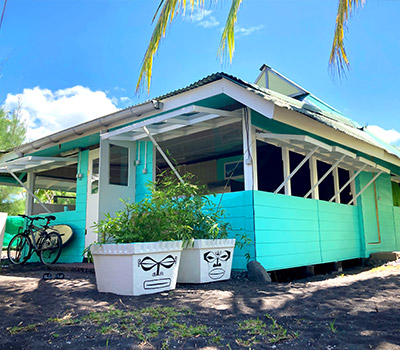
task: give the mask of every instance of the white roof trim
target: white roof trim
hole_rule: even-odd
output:
[[[0,164],[0,173],[19,172],[26,172],[40,169],[41,171],[48,170],[76,163],[78,162],[78,158],[72,158],[50,157],[43,157],[27,156],[10,161],[6,162]]]
[[[160,134],[169,133],[173,132],[178,129],[189,128],[194,132],[202,131],[205,129],[210,129],[236,122],[241,121],[241,113],[203,107],[192,105],[174,111],[143,120],[122,128],[105,133],[101,135],[101,139],[111,139],[118,140],[135,141],[148,138],[148,134],[142,130],[146,126],[152,136]],[[177,137],[190,133],[184,132],[179,132],[175,135]],[[224,122],[217,121],[214,119],[224,117]]]
[[[341,162],[340,167],[348,170],[355,171],[365,164],[366,164],[365,171],[370,172],[375,172],[382,171],[386,173],[390,172],[389,170],[377,164],[362,157],[357,156],[352,152],[346,150],[340,147],[334,146],[330,146],[309,136],[301,135],[264,133],[257,132],[256,135],[257,139],[274,145],[280,147],[285,147],[294,152],[306,155],[318,146],[318,150],[314,155],[318,160],[330,163],[335,162],[344,155],[346,156]]]

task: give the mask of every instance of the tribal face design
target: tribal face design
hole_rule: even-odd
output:
[[[209,251],[203,254],[204,259],[208,264],[208,274],[211,279],[216,280],[221,279],[224,275],[226,271],[226,262],[231,258],[231,252],[227,250],[219,250],[217,251]]]
[[[159,261],[156,260],[149,256],[138,260],[138,266],[142,268],[145,272],[155,269],[151,276],[156,277],[150,280],[145,280],[142,287],[146,290],[153,289],[160,289],[169,287],[171,284],[171,278],[157,278],[162,275],[163,277],[164,273],[161,268],[167,269],[171,269],[177,262],[177,256],[173,257],[171,254]]]
[[[158,262],[152,258],[153,257],[148,256],[143,259],[139,259],[138,262],[138,266],[142,268],[145,271],[149,271],[156,267],[156,271],[152,273],[152,276],[161,276],[164,274],[161,270],[160,272],[161,267],[165,268],[166,269],[170,269],[173,265],[177,263],[177,257],[173,257],[172,255],[169,255],[165,257],[165,258]]]

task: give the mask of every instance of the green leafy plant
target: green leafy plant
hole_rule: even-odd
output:
[[[329,322],[329,329],[330,329],[332,333],[337,333],[337,329],[335,325],[336,319],[332,320],[334,321]]]
[[[142,201],[134,203],[124,201],[124,208],[113,215],[106,213],[105,219],[101,220],[94,226],[100,237],[100,243],[112,243],[150,242],[159,241],[182,240],[187,244],[193,239],[214,239],[227,238],[229,233],[232,229],[231,225],[225,220],[225,211],[213,202],[207,188],[193,183],[193,175],[188,173],[183,176],[183,184],[170,172],[163,172],[157,178],[157,182],[150,182],[147,186],[149,193]]]

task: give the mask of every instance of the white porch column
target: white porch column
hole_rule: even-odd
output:
[[[333,171],[334,190],[335,195],[335,202],[337,203],[341,203],[340,198],[339,180],[339,175],[338,168],[335,168]]]
[[[35,174],[32,172],[28,172],[27,175],[27,181],[26,186],[29,191],[26,191],[25,211],[26,216],[27,215],[32,215],[34,199],[34,197],[30,194],[34,192]]]
[[[286,196],[287,195],[291,196],[291,180],[289,179],[290,173],[291,175],[290,169],[290,165],[289,150],[287,147],[283,147],[281,148],[282,152],[283,170],[284,179],[288,179],[284,186],[284,191]]]
[[[244,190],[258,190],[257,162],[257,157],[256,138],[255,127],[251,125],[251,113],[250,109],[246,107],[242,110],[243,116],[242,120],[243,136],[243,153],[244,185]]]
[[[318,181],[317,164],[317,160],[315,157],[311,157],[309,161],[310,173],[310,180],[311,188],[313,188]],[[312,192],[312,199],[319,199],[319,189],[317,185]]]

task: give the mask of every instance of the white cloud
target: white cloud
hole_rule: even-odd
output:
[[[103,91],[93,91],[86,87],[80,86],[58,90],[54,92],[48,89],[41,89],[39,86],[32,89],[24,89],[22,93],[14,95],[8,93],[3,108],[6,110],[13,110],[19,106],[22,119],[27,124],[27,134],[26,141],[31,141],[86,121],[109,114],[118,110],[115,104]]]
[[[238,38],[239,37],[247,36],[255,32],[262,30],[264,27],[264,25],[252,26],[254,27],[247,28],[237,25],[235,28],[235,34]]]
[[[394,129],[387,130],[375,125],[369,125],[371,126],[367,126],[368,132],[369,131],[384,141],[393,145],[398,145],[400,140],[400,132]]]
[[[130,103],[133,101],[128,97],[127,97],[123,96],[125,97],[120,97],[120,101],[124,103]]]
[[[218,26],[220,24],[216,19],[215,17],[211,15],[213,11],[212,10],[208,10],[201,8],[195,8],[192,13],[191,9],[187,9],[187,11],[191,13],[190,14],[188,18],[193,22],[197,23],[197,25],[201,26],[204,28],[210,28]]]

